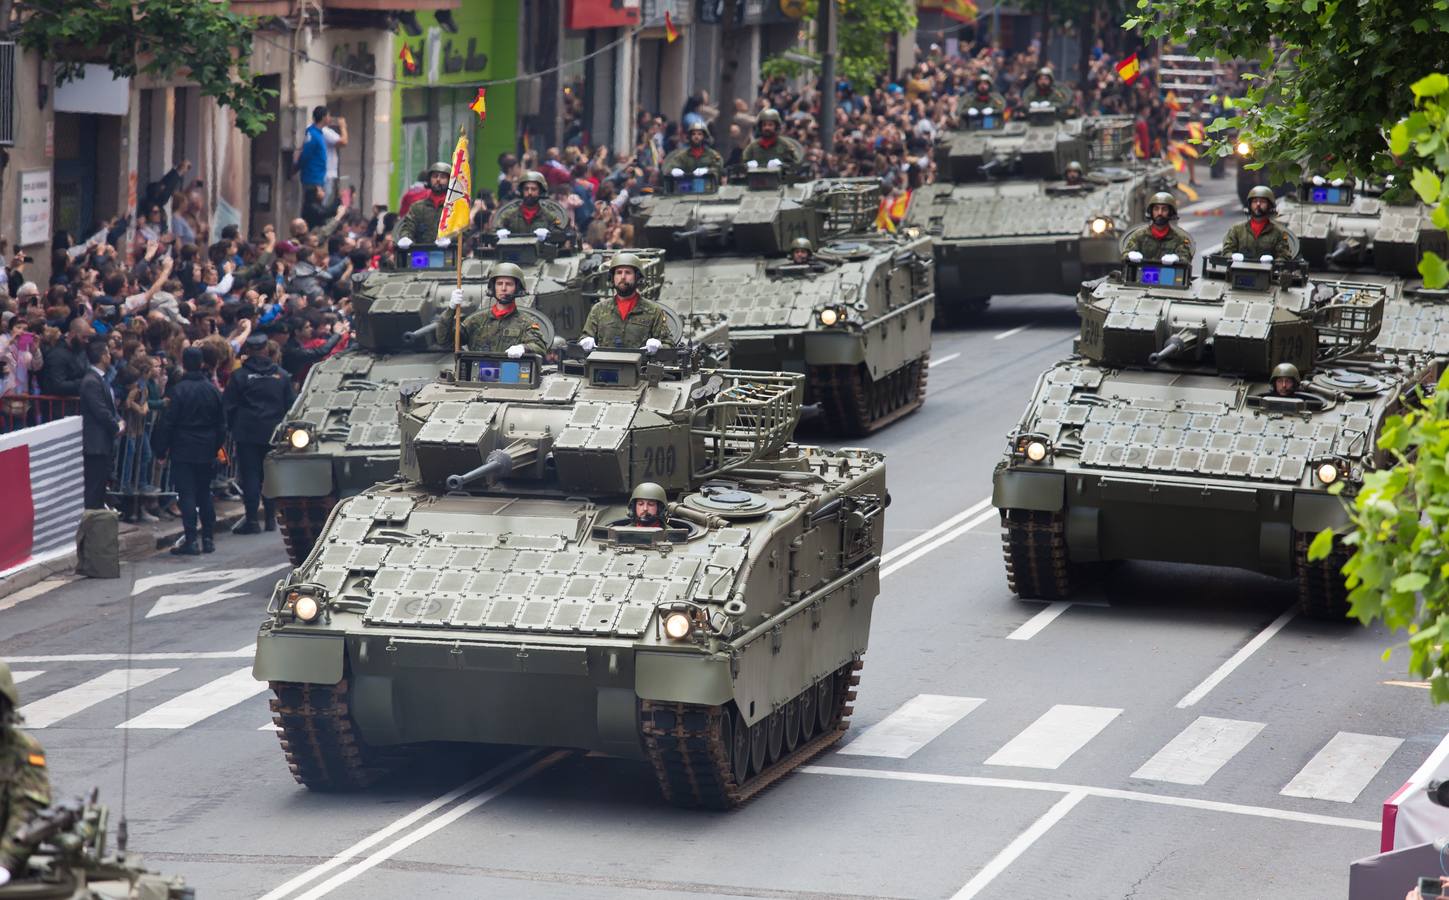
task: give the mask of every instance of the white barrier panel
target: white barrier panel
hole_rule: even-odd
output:
[[[0,435],[0,579],[72,552],[83,506],[82,426],[80,416],[71,416],[52,422]]]
[[[1431,781],[1449,780],[1449,736],[1446,736],[1414,774],[1382,806],[1381,853],[1449,837],[1449,808],[1438,806],[1430,800],[1426,790]]]

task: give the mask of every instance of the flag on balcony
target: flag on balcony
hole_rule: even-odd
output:
[[[668,43],[674,43],[679,37],[679,33],[672,21],[672,17],[669,11],[666,9],[664,16],[665,32]]]
[[[460,135],[452,159],[452,171],[445,201],[438,228],[438,237],[452,237],[460,233],[470,224],[471,198],[471,169],[468,156],[468,142],[465,136]]]
[[[1140,65],[1137,53],[1135,52],[1117,64],[1116,69],[1117,72],[1124,82],[1130,85],[1140,75]]]
[[[404,73],[409,75],[416,74],[418,70],[417,62],[409,45],[405,41],[399,54],[399,58],[403,65]]]
[[[477,114],[480,122],[486,120],[486,88],[480,87],[474,100],[468,108]]]

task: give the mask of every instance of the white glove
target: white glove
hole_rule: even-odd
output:
[[[1259,257],[1261,263],[1273,263],[1273,256],[1269,254],[1265,254]]]
[[[1311,180],[1312,184],[1316,186],[1321,186],[1325,184],[1325,180],[1323,176],[1319,175],[1314,175]]]
[[[757,169],[759,165],[757,160],[750,160],[746,162],[747,169],[752,170]]]
[[[660,340],[655,338],[648,338],[645,343],[644,348],[647,353],[652,354],[656,353],[661,347],[662,345]]]
[[[970,107],[967,111],[967,116],[976,116],[980,114],[980,110],[975,107]]]
[[[118,436],[124,433],[126,429],[126,425],[124,419],[118,421],[117,425],[118,431]]]
[[[1343,178],[1336,178],[1332,180],[1331,184],[1336,187],[1341,186],[1345,183]]]
[[[448,304],[449,308],[454,309],[460,308],[465,304],[464,297],[464,291],[460,288],[456,288],[452,290]]]
[[[694,169],[692,174],[696,176],[705,176],[709,174],[709,168],[702,166]]]
[[[596,345],[595,339],[589,336],[580,337],[578,344],[585,352],[591,352],[595,349]]]
[[[677,167],[672,168],[670,173],[672,177],[683,177],[685,174],[684,169]]]
[[[782,165],[780,159],[772,159],[767,163],[767,167],[773,169],[779,169]]]
[[[440,236],[435,239],[434,243],[436,247],[447,248],[451,243],[451,238],[444,236]]]
[[[402,237],[397,240],[396,245],[399,249],[405,250],[411,247],[413,243],[412,239],[407,237]]]
[[[1243,254],[1236,252],[1230,255],[1233,262],[1242,262],[1245,258]]]
[[[986,107],[981,110],[982,115],[989,116],[994,114],[994,107]]]
[[[1139,251],[1133,250],[1127,252],[1127,259],[1129,262],[1138,263],[1142,262],[1143,256]]]
[[[496,231],[497,238],[502,239],[508,239],[511,235],[511,231],[505,228],[501,228]]]
[[[11,872],[6,868],[0,866],[0,886],[7,884],[11,879]]]
[[[1179,258],[1176,254],[1169,253],[1163,255],[1161,258],[1161,262],[1165,264],[1170,265],[1177,263]]]
[[[508,357],[514,359],[521,358],[525,351],[525,347],[521,344],[516,344],[507,348],[505,352]]]
[[[533,233],[536,238],[540,240],[545,240],[549,236],[549,232],[547,228],[541,228],[534,229]]]

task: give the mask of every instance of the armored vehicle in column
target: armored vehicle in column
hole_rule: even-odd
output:
[[[1055,108],[1038,104],[1018,118],[1004,119],[998,110],[967,109],[960,128],[938,139],[935,150],[938,180],[913,191],[903,226],[932,238],[936,267],[937,308],[942,321],[963,321],[984,312],[991,296],[1033,293],[1075,294],[1083,281],[1106,274],[1120,262],[1119,238],[1145,217],[1147,197],[1172,186],[1172,167],[1160,161],[1137,161],[1132,154],[1132,119],[1125,117],[1060,118]],[[1069,172],[1074,162],[1081,172]]]
[[[289,767],[300,784],[321,790],[364,787],[396,763],[406,746],[437,740],[591,749],[651,765],[666,799],[685,806],[732,808],[839,739],[849,713],[878,586],[886,490],[883,457],[868,450],[827,450],[790,443],[805,385],[800,374],[699,369],[695,347],[657,351],[601,350],[548,367],[541,357],[461,353],[453,370],[429,385],[403,389],[401,478],[338,502],[311,557],[276,587],[259,633],[254,673],[274,690],[272,708]]]
[[[871,229],[882,195],[874,179],[828,179],[794,182],[777,170],[761,169],[738,172],[731,183],[721,185],[711,176],[666,177],[665,194],[652,196],[643,209],[642,242],[668,251],[662,301],[682,313],[724,316],[728,323],[733,366],[750,369],[804,373],[806,404],[820,404],[832,432],[855,436],[871,432],[920,407],[924,403],[934,306],[931,246],[928,238],[875,234]]]
[[[1375,443],[1384,421],[1431,372],[1417,360],[1382,355],[1374,347],[1384,311],[1383,292],[1316,287],[1301,261],[1271,264],[1207,257],[1204,277],[1192,278],[1190,264],[1126,263],[1123,274],[1084,286],[1077,301],[1082,325],[1074,356],[1043,373],[994,473],[993,502],[1001,512],[1008,583],[1024,599],[1062,599],[1072,594],[1087,563],[1135,559],[1238,567],[1296,581],[1304,609],[1313,616],[1342,617],[1348,607],[1341,567],[1349,552],[1340,545],[1326,561],[1308,561],[1308,544],[1320,530],[1348,528],[1343,499],[1354,494],[1367,472],[1388,462]]]

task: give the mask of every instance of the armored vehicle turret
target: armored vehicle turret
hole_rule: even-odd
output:
[[[689,347],[656,353],[600,350],[552,368],[539,357],[463,353],[444,378],[402,392],[402,477],[339,502],[308,559],[276,587],[260,632],[254,673],[275,691],[272,707],[289,766],[299,782],[316,789],[362,787],[387,769],[405,746],[434,740],[591,749],[651,765],[666,798],[681,805],[732,808],[838,739],[848,715],[878,586],[886,490],[883,458],[867,450],[827,450],[790,443],[805,386],[799,374],[697,369],[699,355]]]
[[[731,183],[721,186],[707,175],[665,180],[670,191],[647,202],[642,233],[647,245],[669,250],[662,300],[682,313],[720,315],[728,320],[733,365],[749,369],[794,371],[806,375],[805,403],[819,403],[833,432],[854,435],[868,433],[916,409],[924,402],[934,300],[930,239],[876,234],[870,228],[880,203],[879,183],[871,179],[826,179],[788,184],[775,169],[739,172]]]
[[[1310,281],[1303,263],[1271,264],[1208,257],[1203,278],[1192,278],[1190,265],[1128,264],[1123,272],[1084,286],[1077,300],[1082,326],[1074,356],[1043,373],[994,473],[993,501],[1002,514],[1008,583],[1023,598],[1061,599],[1071,595],[1084,564],[1107,560],[1140,559],[1231,566],[1297,580],[1300,598],[1309,614],[1341,617],[1348,607],[1341,566],[1348,552],[1339,545],[1328,561],[1308,562],[1307,545],[1321,529],[1347,530],[1344,502],[1330,487],[1352,496],[1368,471],[1388,462],[1375,443],[1384,421],[1431,372],[1413,360],[1385,356],[1374,349],[1384,307],[1383,292],[1323,288]]]
[[[1084,280],[1103,275],[1119,263],[1118,238],[1145,218],[1147,197],[1171,185],[1172,168],[1161,161],[1137,161],[1132,154],[1132,121],[1127,117],[1059,118],[1054,107],[1037,107],[1020,118],[1004,120],[997,110],[966,109],[960,128],[938,139],[935,154],[940,180],[913,191],[903,226],[933,238],[939,311],[944,320],[959,320],[984,311],[992,295],[1035,293],[1074,294]],[[1074,162],[1083,170],[1079,180],[1067,172]]]

